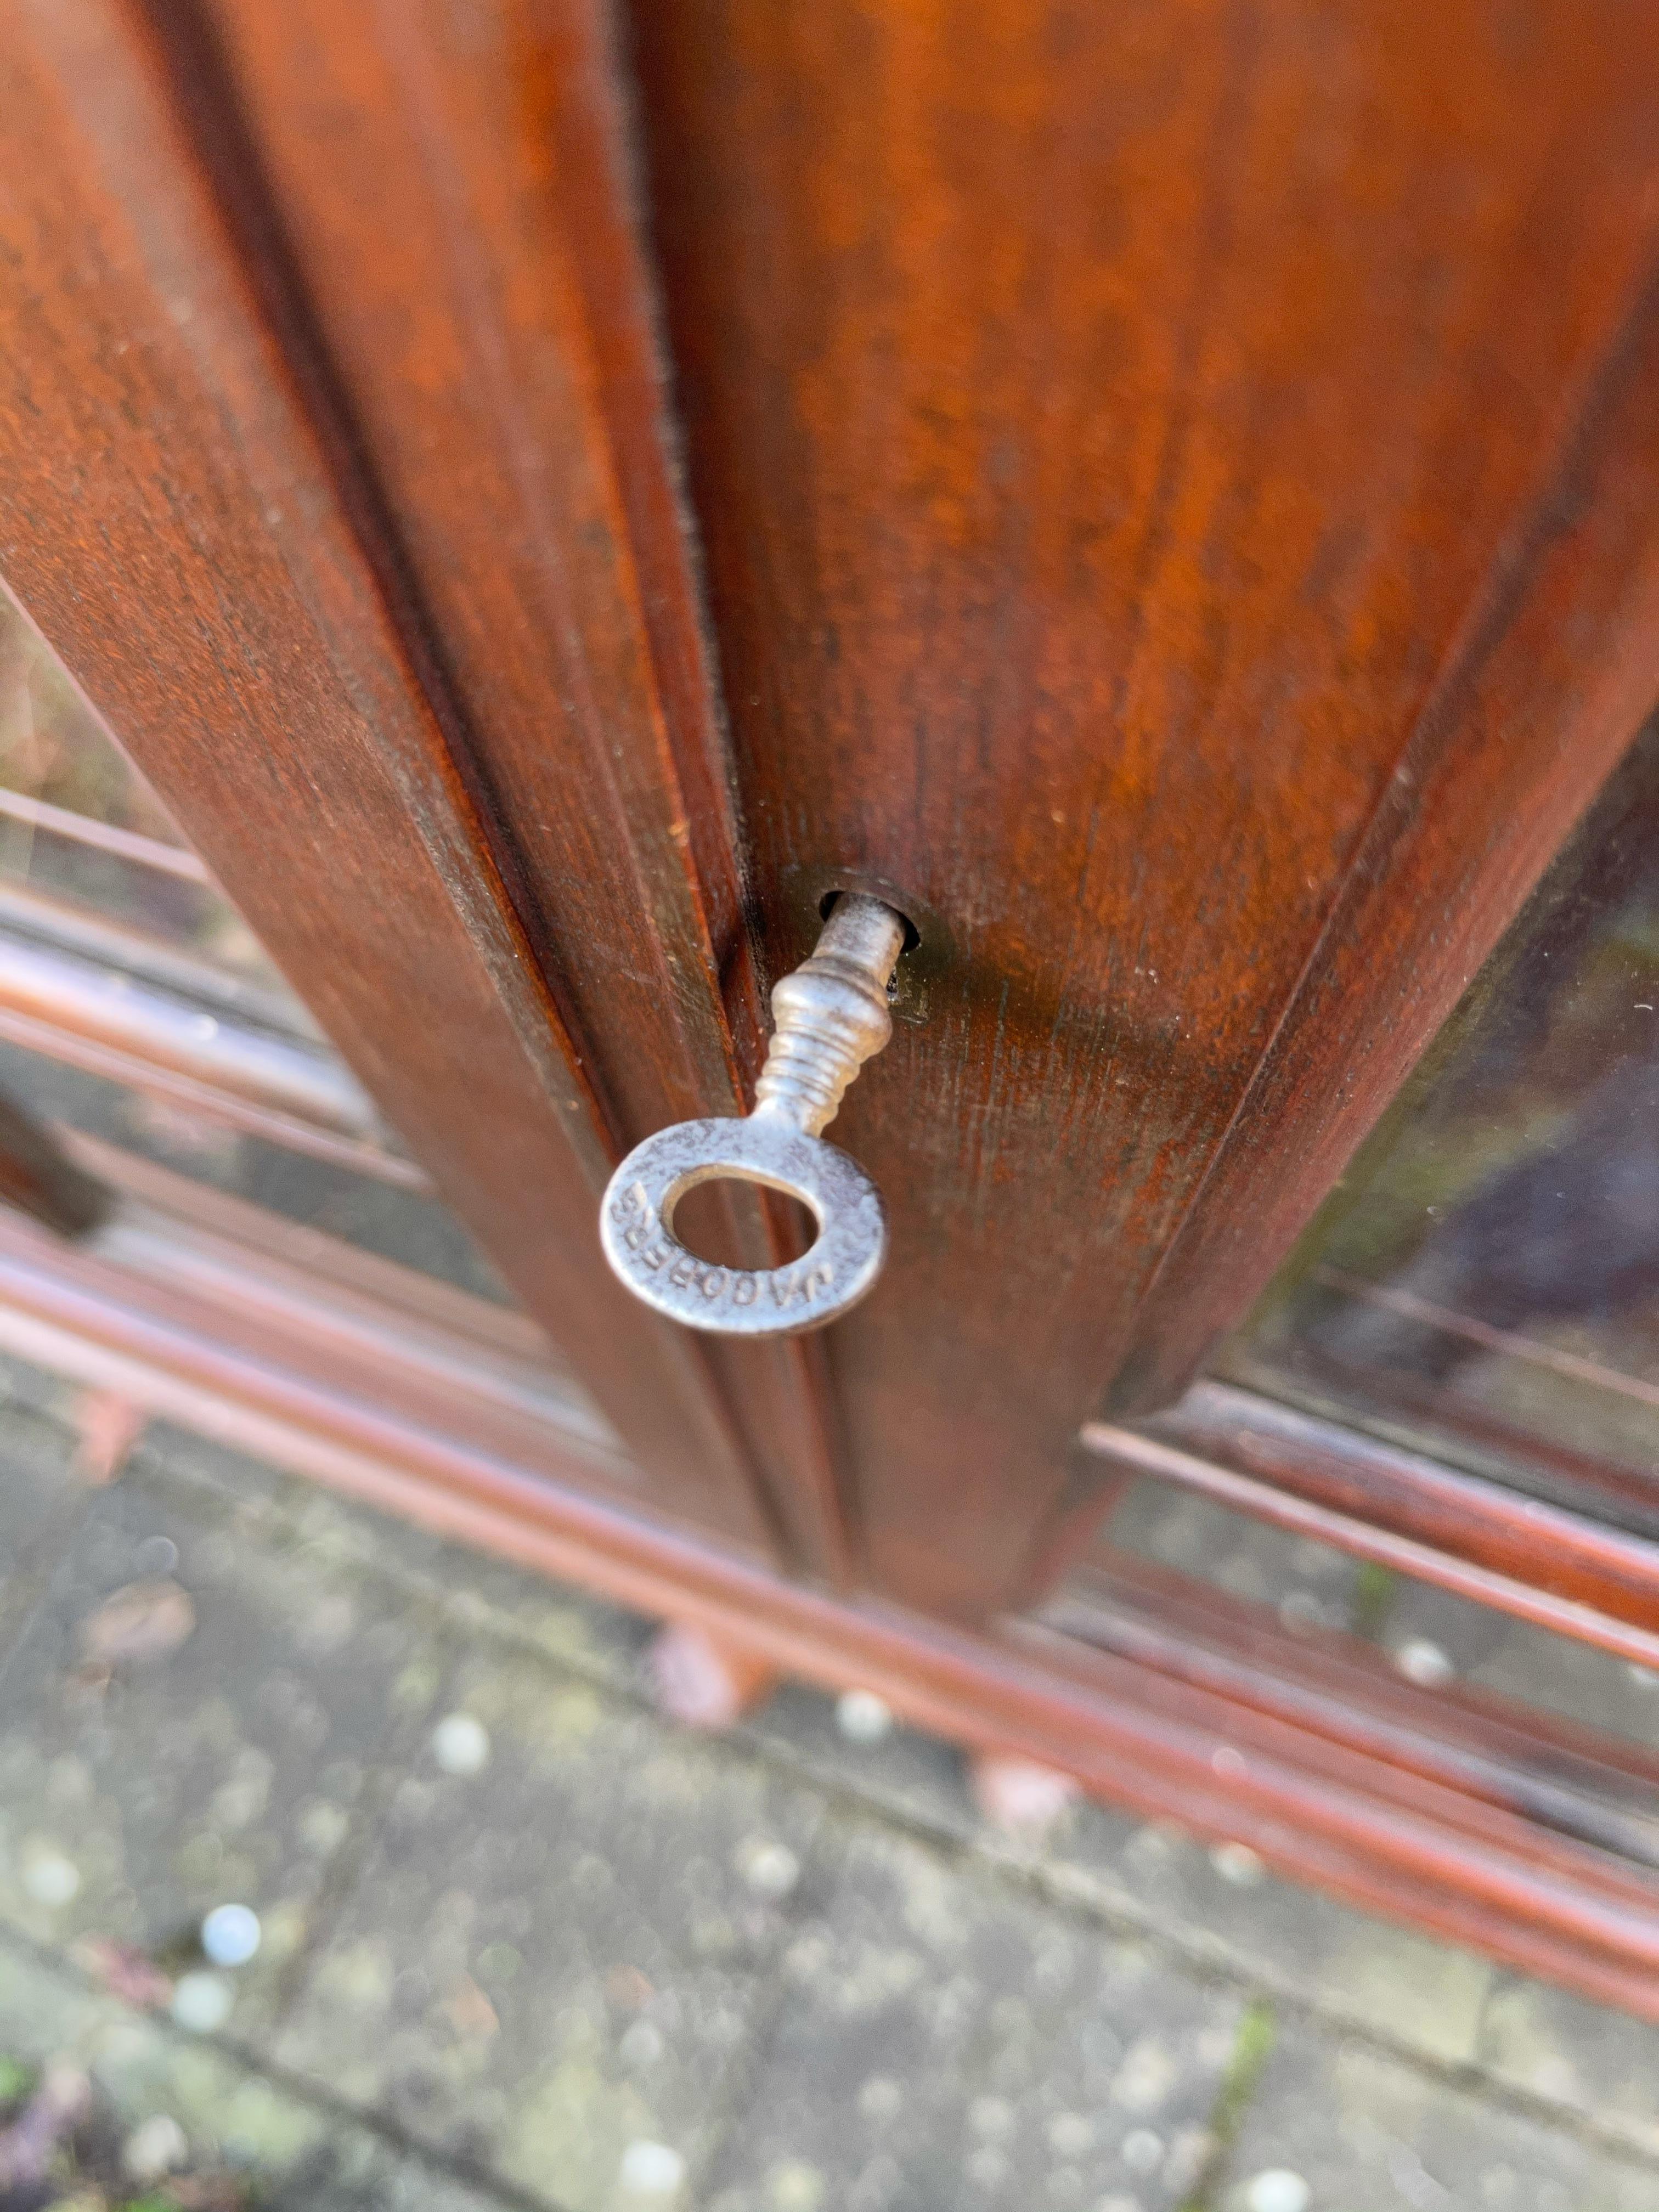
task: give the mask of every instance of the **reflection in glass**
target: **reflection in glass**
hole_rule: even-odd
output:
[[[426,1182],[21,608],[0,583],[0,1092],[48,1123],[63,1124],[496,1304],[511,1303],[495,1273]]]
[[[1355,1162],[1261,1307],[1218,1363],[1233,1378],[1320,1407],[1659,1534],[1659,723],[1639,741],[1482,972],[1410,1085]]]
[[[58,901],[145,933],[261,984],[304,1022],[305,1018],[256,941],[14,598],[0,585],[0,910]]]

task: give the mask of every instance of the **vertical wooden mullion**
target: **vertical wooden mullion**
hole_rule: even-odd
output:
[[[0,244],[8,262],[0,395],[0,568],[352,1065],[532,1311],[567,1350],[636,1456],[653,1498],[745,1546],[769,1551],[772,1531],[728,1415],[702,1363],[614,1287],[597,1253],[592,1207],[614,1149],[580,1060],[533,961],[468,791],[365,553],[358,485],[303,394],[309,367],[283,349],[204,151],[199,125],[210,81],[178,82],[143,22],[111,0],[69,9],[8,0],[0,54],[13,155],[0,185]]]
[[[623,1146],[679,1117],[742,1112],[765,1035],[741,840],[687,516],[678,494],[651,287],[630,205],[626,104],[599,8],[582,0],[542,10],[513,4],[482,15],[437,0],[413,8],[214,0],[199,40],[217,56],[285,225],[284,235],[398,539],[465,726],[460,738],[541,969],[558,998],[580,1064]],[[796,1565],[842,1583],[851,1565],[819,1353],[814,1346],[729,1347],[702,1341],[685,1353],[708,1370]],[[722,1185],[727,1235],[753,1265],[775,1256],[775,1231],[762,1203]]]

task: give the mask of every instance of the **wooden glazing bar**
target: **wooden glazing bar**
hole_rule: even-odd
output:
[[[1222,1505],[1543,1627],[1613,1652],[1633,1663],[1659,1669],[1659,1607],[1650,1607],[1646,1626],[1603,1612],[1583,1601],[1502,1572],[1236,1470],[1138,1431],[1091,1422],[1080,1431],[1083,1444],[1118,1470],[1130,1470],[1199,1493]]]
[[[883,887],[921,928],[915,993],[880,1069],[848,1103],[846,1139],[886,1191],[894,1221],[889,1276],[832,1345],[872,1560],[890,1593],[974,1616],[1028,1588],[1077,1429],[1110,1384],[1115,1419],[1168,1404],[1261,1285],[1650,708],[1659,636],[1659,86],[1620,0],[1535,15],[1523,46],[1503,0],[1437,11],[1283,0],[1249,13],[1143,0],[1103,10],[1002,0],[873,10],[854,0],[635,0],[647,173],[757,896],[772,963],[790,965],[827,883]]]
[[[1104,1800],[1253,1847],[1278,1869],[1651,2018],[1659,2018],[1659,1884],[1601,1844],[1638,1816],[1652,1759],[1556,1722],[1529,1744],[1526,1715],[1498,1700],[1444,1722],[1438,1698],[1400,1682],[1367,1692],[1351,1668],[1329,1677],[1362,1705],[1348,1740],[1311,1695],[1307,1663],[1244,1626],[1199,1644],[1178,1634],[1179,1605],[1131,1583],[1076,1595],[1083,1639],[1034,1622],[969,1632],[877,1601],[849,1601],[781,1582],[760,1566],[635,1509],[627,1463],[571,1413],[532,1416],[487,1370],[466,1383],[465,1327],[447,1330],[449,1417],[406,1395],[422,1359],[441,1340],[431,1322],[402,1369],[388,1368],[386,1342],[410,1327],[396,1302],[378,1326],[371,1310],[404,1272],[337,1251],[330,1265],[348,1279],[305,1287],[302,1251],[329,1244],[210,1194],[210,1222],[168,1215],[169,1177],[141,1164],[123,1171],[140,1214],[124,1244],[66,1253],[27,1224],[0,1220],[0,1344],[451,1535],[581,1583],[644,1612],[690,1621],[787,1672],[836,1688],[870,1687],[913,1723],[975,1748],[1016,1754],[1074,1773]],[[225,1328],[239,1220],[259,1242],[244,1250],[246,1337]],[[477,1304],[427,1286],[397,1295],[471,1313]],[[1551,1777],[1533,1810],[1526,1793]]]
[[[468,759],[463,726],[383,524],[386,505],[353,434],[252,149],[212,70],[177,48],[192,14],[95,0],[66,11],[45,0],[0,5],[0,98],[14,128],[0,218],[9,273],[0,317],[0,514],[8,584],[334,1044],[524,1303],[579,1362],[650,1482],[736,1542],[771,1544],[777,1522],[707,1365],[610,1283],[597,1249],[593,1210],[617,1151],[606,1110],[537,958]]]
[[[1642,1626],[1659,1628],[1659,1542],[1485,1476],[1469,1474],[1356,1427],[1302,1411],[1262,1394],[1217,1381],[1196,1383],[1170,1411],[1137,1425],[1152,1436],[1309,1499]],[[1524,1437],[1510,1431],[1511,1448],[1523,1448]]]
[[[170,17],[169,68],[233,110],[281,215],[289,272],[327,356],[335,406],[380,488],[380,550],[438,663],[455,711],[450,745],[472,784],[532,950],[619,1152],[666,1123],[744,1112],[766,1033],[744,856],[690,520],[679,491],[670,385],[636,202],[629,93],[609,14],[596,0],[510,1],[481,13],[466,0],[424,0],[390,10],[369,0],[210,0]],[[706,1339],[684,1353],[712,1374],[797,1566],[842,1583],[853,1567],[819,1346],[800,1340],[739,1347]],[[704,1189],[726,1258],[753,1267],[781,1259],[780,1223],[752,1188],[727,1182]]]

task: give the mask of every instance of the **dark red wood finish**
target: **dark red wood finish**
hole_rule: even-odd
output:
[[[1243,1308],[1650,704],[1659,644],[1650,283],[1659,230],[1659,88],[1636,22],[1616,0],[1515,17],[1502,0],[1428,12],[1391,0],[1112,7],[964,0],[926,10],[746,0],[636,0],[633,9],[654,222],[762,920],[775,964],[796,957],[819,888],[848,878],[890,888],[922,929],[914,1019],[849,1098],[843,1126],[895,1210],[890,1275],[831,1344],[874,1581],[919,1604],[980,1613],[1025,1586],[1073,1431],[1115,1375],[1115,1403],[1144,1407],[1176,1395],[1216,1327]]]
[[[1068,1768],[1104,1796],[1254,1845],[1277,1866],[1659,2018],[1651,1761],[1476,1700],[1420,1696],[1347,1647],[1307,1648],[1118,1559],[1093,1565],[1045,1621],[983,1625],[1079,1545],[1110,1481],[1078,1431],[1113,1455],[1641,1658],[1659,1634],[1646,1550],[1432,1468],[1205,1391],[1150,1424],[1263,1281],[1647,711],[1659,678],[1659,80],[1620,0],[1528,17],[1494,0],[1425,15],[1398,0],[946,3],[933,10],[637,0],[617,33],[597,0],[1,0],[0,567],[393,1123],[602,1407],[597,1418],[520,1331],[103,1154],[125,1210],[96,1249],[0,1219],[0,1343],[836,1687],[857,1682],[967,1744]],[[726,1354],[653,1324],[602,1271],[593,1210],[619,1146],[664,1121],[739,1106],[758,1059],[763,981],[806,951],[825,893],[852,882],[885,892],[917,925],[894,1046],[861,1079],[835,1133],[876,1171],[894,1213],[890,1275],[824,1346]],[[783,1224],[734,1206],[721,1231],[763,1255]],[[855,1599],[784,1582],[783,1565],[879,1593]]]
[[[665,1500],[750,1547],[769,1548],[771,1522],[703,1361],[611,1283],[598,1255],[593,1210],[613,1153],[609,1124],[542,975],[458,756],[450,698],[419,646],[386,547],[374,538],[380,507],[336,416],[251,177],[231,220],[191,100],[201,95],[117,0],[73,8],[9,0],[0,45],[9,155],[0,178],[0,229],[8,261],[0,337],[0,568],[363,1081],[531,1309],[570,1352]]]
[[[397,573],[454,714],[447,735],[479,796],[495,853],[618,1152],[669,1121],[744,1110],[765,1033],[720,708],[712,683],[689,531],[676,485],[653,300],[629,204],[627,92],[597,0],[540,6],[432,0],[389,10],[370,0],[211,0],[163,11],[174,76],[195,88],[230,196],[252,167],[326,362],[333,403],[380,495],[380,537],[395,541]],[[687,1355],[710,1363],[798,1565],[841,1583],[850,1571],[816,1346],[735,1348],[702,1340]],[[724,1183],[725,1236],[752,1265],[779,1257],[753,1194]]]
[[[1171,1411],[1139,1425],[1145,1435],[1382,1530],[1388,1530],[1534,1588],[1659,1633],[1659,1543],[1400,1448],[1373,1437],[1223,1383],[1195,1385]]]
[[[1547,1630],[1595,1644],[1639,1666],[1659,1672],[1659,1619],[1651,1597],[1647,1602],[1648,1625],[1639,1625],[1528,1580],[1500,1572],[1372,1521],[1315,1502],[1297,1489],[1282,1488],[1138,1431],[1091,1422],[1082,1431],[1084,1443],[1115,1469],[1152,1477],[1198,1492],[1218,1504],[1410,1577],[1448,1589],[1475,1603],[1515,1615]],[[1548,1542],[1550,1510],[1538,1533],[1540,1548]]]

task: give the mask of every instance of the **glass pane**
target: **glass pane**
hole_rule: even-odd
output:
[[[1525,909],[1220,1366],[1234,1380],[1307,1403],[1651,1534],[1659,1534],[1659,722],[1644,733]]]
[[[0,1037],[0,1093],[46,1124],[65,1126],[264,1208],[272,1213],[503,1306],[514,1303],[501,1278],[461,1224],[435,1197],[238,1131],[178,1104],[11,1045]]]
[[[1099,1592],[1088,1570],[1103,1570],[1115,1583],[1110,1595],[1121,1604],[1135,1589],[1133,1564],[1144,1562],[1179,1581],[1152,1580],[1148,1593],[1223,1594],[1172,1617],[1185,1632],[1224,1638],[1229,1617],[1243,1623],[1232,1646],[1297,1672],[1296,1648],[1304,1650],[1316,1686],[1321,1656],[1371,1659],[1374,1680],[1397,1680],[1437,1693],[1449,1709],[1478,1709],[1489,1694],[1508,1701],[1518,1712],[1553,1714],[1601,1737],[1620,1738],[1659,1752],[1659,1673],[1246,1516],[1152,1478],[1127,1486],[1073,1589]],[[1650,1769],[1648,1780],[1623,1797],[1622,1848],[1632,1844],[1627,1816],[1637,1807],[1642,1814],[1639,1856],[1659,1866],[1659,1788]],[[1328,1686],[1340,1697],[1341,1682],[1334,1673]]]
[[[60,901],[191,951],[205,961],[255,981],[277,999],[295,1024],[309,1029],[307,1018],[249,931],[11,594],[0,584],[0,915]]]
[[[499,1304],[512,1303],[499,1278],[461,1224],[423,1186],[423,1178],[17,602],[0,583],[0,1091],[43,1121],[76,1129]]]

